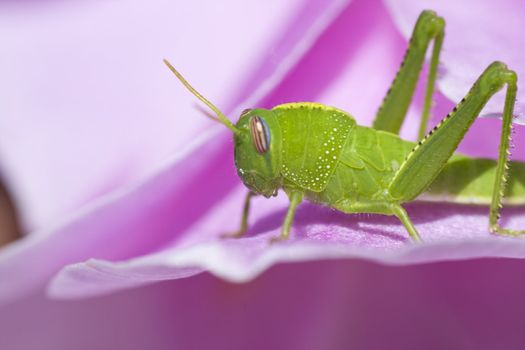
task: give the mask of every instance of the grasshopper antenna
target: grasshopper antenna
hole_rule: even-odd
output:
[[[226,116],[214,105],[203,96],[191,86],[179,72],[165,59],[162,60],[167,66],[175,75],[184,86],[195,96],[212,110],[218,116],[212,116],[206,115],[210,118],[219,122],[224,125],[229,129],[235,134],[237,134],[240,132]]]

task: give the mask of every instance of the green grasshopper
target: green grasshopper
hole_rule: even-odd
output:
[[[494,233],[516,236],[525,232],[504,228],[499,225],[500,210],[504,203],[525,204],[525,163],[512,162],[512,181],[506,183],[509,172],[509,146],[517,87],[517,74],[500,61],[490,64],[480,76],[465,97],[444,119],[425,135],[427,127],[441,48],[444,36],[445,20],[432,11],[423,11],[416,22],[404,60],[378,111],[372,127],[358,126],[353,117],[342,110],[317,103],[306,102],[282,104],[270,109],[246,109],[235,125],[210,102],[194,89],[168,61],[164,62],[188,90],[217,114],[211,118],[223,124],[233,133],[237,173],[249,191],[246,197],[240,228],[233,236],[242,236],[246,231],[251,198],[256,195],[275,196],[280,188],[289,196],[290,204],[278,239],[288,238],[296,209],[303,199],[333,208],[345,213],[372,213],[397,216],[414,241],[420,241],[420,236],[401,204],[414,200],[424,193],[424,198],[467,203],[490,204],[489,219],[489,230]],[[454,153],[458,145],[488,100],[506,85],[506,91],[498,160],[473,159]],[[416,143],[401,139],[398,134],[412,98],[430,42],[433,44],[419,134],[420,141]]]

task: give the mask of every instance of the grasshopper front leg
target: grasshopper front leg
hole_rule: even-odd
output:
[[[248,219],[250,208],[251,201],[252,197],[256,196],[257,194],[249,190],[245,198],[242,215],[240,227],[237,231],[229,233],[222,234],[221,237],[226,238],[238,238],[243,236],[246,232],[248,228]]]
[[[499,212],[501,207],[508,166],[508,154],[513,112],[517,90],[517,77],[515,72],[509,69],[502,62],[493,62],[480,76],[464,99],[431,131],[420,141],[406,158],[393,178],[388,190],[391,196],[401,203],[414,199],[428,187],[441,171],[484,106],[493,95],[507,85],[506,97],[503,112],[503,117],[497,169],[490,209],[489,228],[491,232],[510,235],[517,235],[525,232],[506,229],[499,226]]]
[[[274,237],[270,241],[279,241],[288,239],[291,227],[295,214],[297,206],[300,204],[304,196],[303,192],[297,191],[293,191],[288,194],[290,200],[290,204],[284,221],[281,228],[281,232],[280,236]],[[252,197],[258,195],[250,190],[246,195],[244,203],[240,227],[237,231],[230,233],[226,233],[220,236],[226,238],[238,238],[244,236],[248,228],[248,220]]]

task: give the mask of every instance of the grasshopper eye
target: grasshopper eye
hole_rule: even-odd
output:
[[[250,120],[250,129],[253,142],[257,152],[260,154],[262,154],[268,151],[270,144],[270,132],[267,125],[261,117],[257,116],[253,116]]]

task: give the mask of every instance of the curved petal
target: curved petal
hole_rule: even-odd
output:
[[[394,217],[376,216],[351,216],[309,204],[303,204],[298,211],[293,230],[293,237],[287,242],[272,245],[268,242],[272,236],[277,236],[286,210],[286,197],[276,201],[261,199],[253,204],[252,227],[247,238],[222,240],[217,239],[218,229],[227,231],[235,229],[236,222],[231,222],[231,214],[239,211],[243,190],[239,191],[220,203],[184,235],[176,244],[157,253],[119,262],[111,262],[94,259],[65,267],[54,279],[49,288],[50,296],[62,298],[77,298],[108,293],[117,290],[161,280],[183,278],[205,270],[230,282],[247,282],[277,263],[326,259],[357,258],[388,264],[399,265],[492,257],[525,258],[525,240],[495,236],[488,233],[488,210],[484,207],[422,203],[414,203],[406,208],[425,240],[425,244],[410,244],[405,228]],[[507,223],[515,227],[525,227],[525,209],[514,209],[508,214],[512,219]]]

